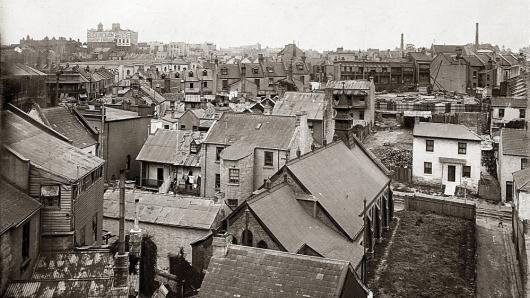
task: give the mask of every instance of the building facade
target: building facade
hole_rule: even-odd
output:
[[[499,146],[497,154],[497,176],[500,184],[501,192],[501,198],[502,202],[509,202],[513,201],[514,194],[513,187],[513,173],[528,168],[530,157],[530,132],[525,129],[513,129],[505,128],[501,130]]]
[[[98,47],[106,47],[122,49],[133,49],[138,43],[138,32],[133,31],[128,29],[122,29],[119,23],[113,23],[110,30],[103,30],[103,24],[99,23],[96,29],[87,29],[87,45],[90,51],[91,50]]]

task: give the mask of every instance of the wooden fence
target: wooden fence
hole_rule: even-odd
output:
[[[395,181],[400,182],[407,184],[413,183],[412,182],[412,168],[411,168],[394,167],[389,169],[392,171],[391,179]]]
[[[410,195],[404,195],[405,210],[425,212],[423,211],[427,211],[442,215],[466,219],[475,221],[476,213],[476,207],[474,202],[466,202],[458,200],[432,196],[424,194],[414,194]]]

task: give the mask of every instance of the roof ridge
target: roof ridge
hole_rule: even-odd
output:
[[[302,155],[299,157],[294,158],[288,161],[287,162],[285,165],[288,166],[293,164],[304,159],[314,155],[320,152],[324,151],[324,149],[334,146],[340,143],[345,143],[341,140],[336,140],[338,141],[334,141],[331,143],[321,147]]]

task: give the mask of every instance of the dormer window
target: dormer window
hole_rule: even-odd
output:
[[[221,70],[221,74],[224,75],[228,75],[228,71],[227,68],[222,68]]]
[[[297,67],[298,70],[303,70],[304,69],[303,64],[298,64]]]
[[[207,76],[208,74],[207,70],[203,70],[202,73],[203,76]]]
[[[271,66],[267,66],[266,69],[268,73],[273,73],[274,72],[272,67]]]
[[[254,74],[258,74],[258,69],[259,68],[255,67],[253,68],[252,69],[252,73]]]
[[[189,77],[193,77],[193,71],[190,71],[188,74]]]
[[[194,141],[196,140],[192,140],[190,144],[190,153],[195,154],[196,154],[198,150],[198,146],[196,142]]]

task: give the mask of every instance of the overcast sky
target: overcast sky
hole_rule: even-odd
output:
[[[86,42],[86,30],[102,22],[106,30],[115,22],[121,23],[121,27],[139,31],[139,41],[180,41],[195,42],[212,41],[219,47],[260,43],[264,46],[280,47],[294,40],[303,49],[330,50],[340,46],[350,49],[380,48],[385,49],[399,46],[401,32],[405,33],[405,43],[411,43],[417,46],[429,46],[434,42],[441,44],[461,44],[474,42],[475,21],[480,23],[480,42],[497,44],[515,50],[530,44],[530,0],[444,0],[440,1],[424,0],[373,0],[369,1],[347,0],[271,0],[141,0],[92,0],[88,1],[66,0],[0,0],[0,20],[2,44],[18,43],[19,39],[28,34],[36,39],[55,36],[71,37]]]

